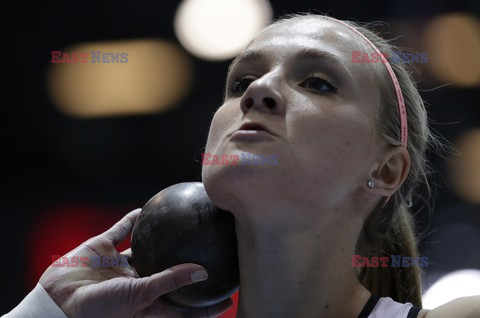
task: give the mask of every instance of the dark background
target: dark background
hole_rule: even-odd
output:
[[[4,10],[7,39],[4,51],[8,56],[2,65],[5,70],[2,109],[2,198],[1,202],[3,250],[0,314],[9,311],[31,290],[43,271],[51,262],[50,254],[63,254],[87,238],[104,230],[131,209],[142,206],[149,198],[163,188],[178,182],[200,180],[201,167],[198,156],[205,144],[212,114],[222,101],[224,80],[230,60],[219,62],[204,61],[189,54],[194,70],[192,86],[180,103],[170,111],[156,114],[92,119],[77,119],[64,114],[53,105],[46,88],[46,77],[51,58],[50,50],[62,50],[75,43],[118,39],[159,38],[178,43],[173,31],[173,19],[178,1],[141,1],[133,2],[52,2],[40,5],[21,4],[11,5]],[[436,155],[431,155],[431,160],[437,169],[438,197],[431,215],[424,210],[419,213],[420,232],[425,233],[420,254],[429,256],[427,284],[443,273],[462,268],[480,268],[480,207],[461,198],[450,186],[447,176],[448,163]],[[420,28],[428,20],[440,14],[455,12],[478,13],[478,5],[471,1],[317,1],[310,0],[290,1],[272,1],[275,18],[287,13],[317,10],[341,19],[364,21],[387,21],[395,19]],[[480,127],[479,86],[462,88],[453,86],[421,93],[430,105],[430,114],[436,123],[432,126],[449,140],[454,141],[466,131]],[[425,74],[426,82],[420,82],[419,87],[427,90],[443,83],[430,80]]]

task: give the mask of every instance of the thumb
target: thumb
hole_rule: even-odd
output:
[[[183,286],[208,279],[208,275],[204,267],[191,263],[187,263],[183,264],[177,265],[158,273],[154,274],[150,276],[136,279],[132,291],[135,296],[136,294],[140,306],[143,308],[147,307],[159,297]]]

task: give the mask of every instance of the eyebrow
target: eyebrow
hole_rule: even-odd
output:
[[[256,60],[260,60],[265,55],[265,51],[263,50],[249,50],[244,52],[239,55],[233,60],[229,66],[228,71],[228,73],[230,73],[234,66],[238,64],[248,64],[248,63]]]
[[[310,48],[306,48],[295,54],[294,58],[301,60],[312,60],[324,62],[325,61],[329,61],[326,63],[330,63],[339,66],[343,72],[345,72],[352,81],[354,79],[350,70],[347,66],[345,62],[340,59],[335,55],[329,52]]]
[[[302,59],[323,60],[329,60],[329,61],[334,63],[343,65],[343,62],[339,59],[333,54],[328,52],[310,48],[305,48],[296,54],[295,53],[295,58]]]
[[[348,74],[349,78],[353,80],[353,77],[350,71],[346,66],[344,61],[340,60],[337,56],[329,52],[311,48],[303,48],[293,56],[293,59],[304,60],[327,61],[330,63],[337,65],[344,71]],[[264,58],[266,51],[264,50],[247,50],[235,58],[230,65],[228,69],[229,74],[234,67],[239,64],[247,64],[251,62],[260,60]]]

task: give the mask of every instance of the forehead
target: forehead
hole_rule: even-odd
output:
[[[351,31],[344,26],[334,21],[319,17],[304,17],[302,18],[295,18],[284,20],[279,23],[274,24],[268,27],[258,34],[256,38],[250,43],[249,47],[262,46],[260,45],[271,46],[282,46],[286,48],[297,45],[306,46],[319,49],[328,49],[340,53],[345,53],[349,50],[351,51],[359,48],[358,40]]]
[[[358,51],[372,53],[373,49],[357,34],[345,26],[332,19],[317,16],[313,17],[299,17],[285,20],[271,25],[258,34],[245,49],[244,52],[255,51],[268,52],[274,59],[285,59],[294,54],[300,50],[315,50],[326,53],[328,56],[332,56],[339,60],[349,71],[353,76],[355,80],[360,80],[369,82],[375,80],[375,73],[379,71],[377,63],[370,64],[356,63],[352,63],[352,51]]]

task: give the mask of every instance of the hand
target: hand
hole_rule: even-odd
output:
[[[232,304],[232,300],[228,299],[216,305],[203,308],[183,308],[172,305],[163,301],[159,296],[185,285],[192,284],[197,276],[200,280],[202,271],[206,274],[205,269],[200,265],[189,263],[174,266],[162,272],[146,277],[140,278],[134,268],[128,262],[123,262],[122,266],[96,267],[91,265],[92,257],[128,257],[129,252],[118,253],[115,248],[130,232],[141,210],[137,209],[129,213],[107,231],[88,240],[67,254],[66,257],[88,257],[87,265],[72,267],[56,267],[50,266],[41,277],[39,282],[49,295],[68,317],[166,317],[170,318],[183,317],[217,317],[227,310]]]

